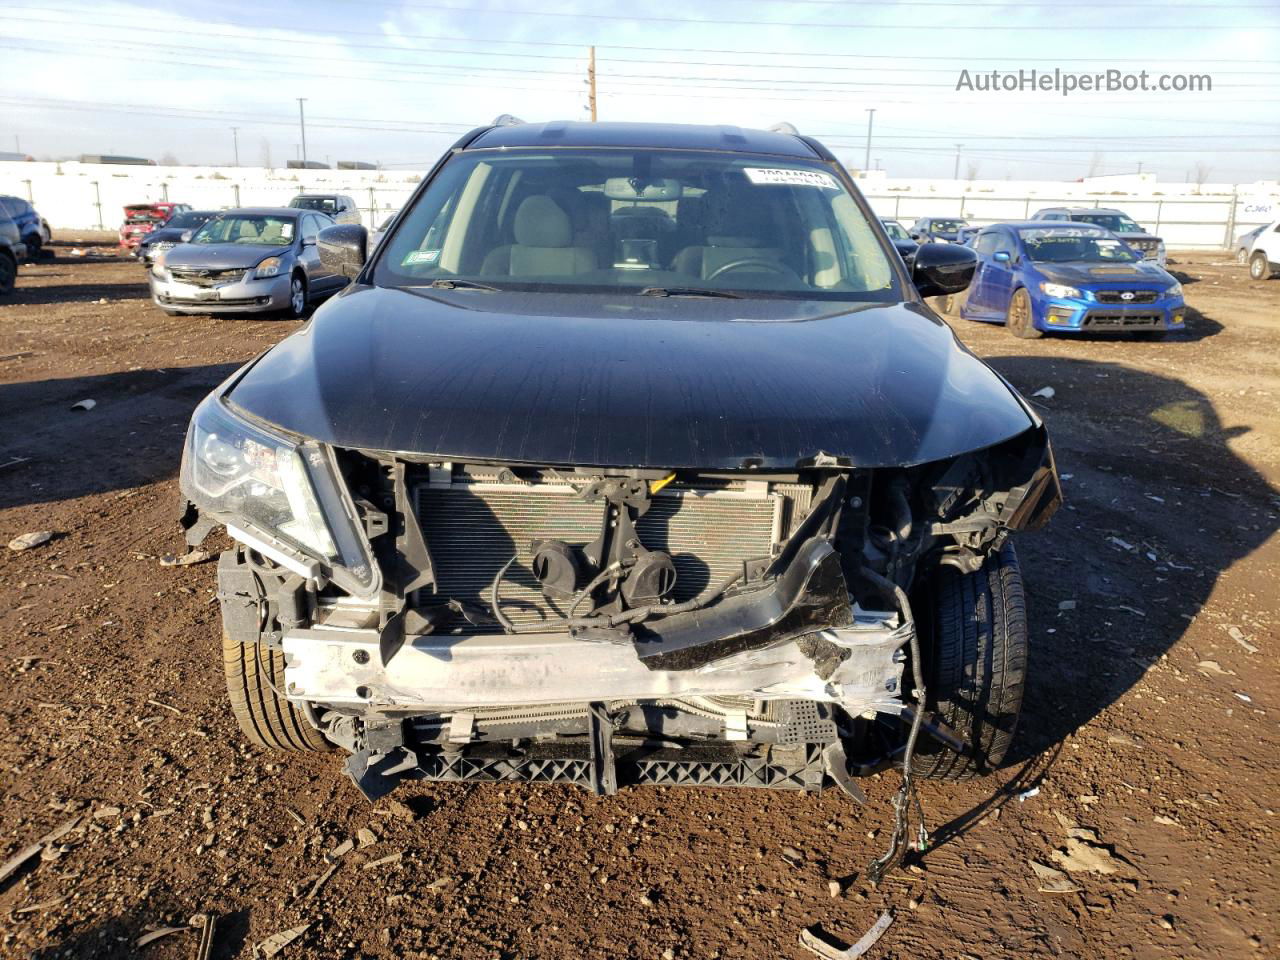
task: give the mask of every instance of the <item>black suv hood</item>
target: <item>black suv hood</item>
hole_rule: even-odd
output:
[[[776,300],[721,300],[618,295],[407,291],[354,285],[318,310],[310,324],[258,359],[228,395],[235,407],[294,432],[342,447],[427,454],[447,459],[475,459],[573,465],[722,469],[795,467],[825,453],[845,465],[869,467],[929,462],[998,443],[1031,427],[1035,421],[1004,380],[960,345],[946,324],[918,303],[888,305]]]

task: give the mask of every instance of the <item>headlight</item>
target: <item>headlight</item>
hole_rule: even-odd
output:
[[[192,502],[221,522],[238,526],[320,561],[336,583],[351,592],[367,596],[375,587],[374,567],[368,555],[367,542],[357,528],[355,512],[339,480],[330,450],[310,441],[299,442],[235,415],[215,394],[198,406],[188,431],[181,472],[181,489]]]
[[[273,256],[267,258],[259,263],[253,272],[253,276],[257,278],[264,278],[279,276],[282,264],[281,258],[277,256]]]
[[[161,251],[152,258],[151,267],[153,273],[158,279],[167,280],[169,276],[165,264],[165,252]]]
[[[1083,294],[1079,289],[1070,286],[1049,282],[1042,282],[1039,287],[1046,295],[1057,298],[1076,299],[1083,299]]]
[[[1180,282],[1176,282],[1165,291],[1167,296],[1183,297],[1183,289]]]

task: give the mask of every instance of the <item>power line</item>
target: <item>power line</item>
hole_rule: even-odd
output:
[[[690,53],[723,54],[757,57],[762,56],[787,56],[814,59],[848,59],[937,62],[941,60],[952,60],[962,63],[1027,63],[1032,57],[970,57],[963,55],[912,56],[908,55],[835,53],[807,50],[762,50],[758,49],[652,46],[610,43],[596,44],[598,50],[668,53],[684,58]],[[398,39],[527,47],[565,47],[581,49],[587,41],[517,40],[492,37],[476,38],[427,34],[397,33]],[[375,46],[385,50],[387,38],[385,32],[342,29],[340,36],[292,24],[290,32],[324,37],[336,43],[348,43],[347,36],[377,37],[383,41]],[[1275,59],[1195,58],[1165,52],[1166,56],[1178,56],[1183,63],[1210,64],[1275,64]],[[156,27],[154,16],[149,16],[133,25],[91,23],[79,20],[58,23],[82,23],[103,28],[153,31]],[[39,7],[35,8],[9,8],[11,13],[32,13],[63,12],[77,15],[98,12],[92,9]],[[1062,57],[1054,55],[1054,63],[1115,63],[1115,56],[1081,57]],[[204,24],[200,24],[199,36],[210,36]],[[310,42],[271,38],[269,42]],[[235,35],[223,35],[236,39],[254,39]],[[649,62],[648,58],[638,58],[633,62]],[[665,62],[682,64],[690,61],[682,60]],[[714,23],[722,21],[693,21],[697,23]],[[481,55],[504,55],[497,53],[487,54],[477,51]],[[512,56],[537,56],[519,53]],[[1112,29],[1111,25],[1103,25],[1102,29]],[[723,64],[737,67],[743,64]]]
[[[471,15],[492,14],[634,23],[671,23],[711,27],[736,26],[756,26],[793,28],[921,31],[920,24],[885,24],[861,22],[807,22],[716,18],[706,19],[643,15],[628,16],[624,15],[503,7],[472,8],[430,3],[399,2],[397,9],[423,9],[441,12],[467,13]],[[1000,25],[999,30],[1064,33],[1091,30],[1159,32],[1191,30],[1198,31],[1238,31],[1241,27],[1218,24],[1179,25],[1165,24],[1122,24],[1106,23],[1075,27],[1056,24]],[[934,34],[945,31],[991,31],[991,24],[932,24],[927,28]],[[368,0],[362,0],[362,6],[368,6]],[[1059,14],[1070,7],[1057,9]]]

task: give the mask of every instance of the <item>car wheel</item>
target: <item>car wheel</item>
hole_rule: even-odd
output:
[[[15,287],[17,268],[16,260],[6,252],[0,254],[0,296],[11,294]]]
[[[300,319],[305,313],[307,305],[307,288],[305,278],[300,274],[295,273],[291,278],[290,289],[290,299],[289,306],[285,309],[284,314],[289,319]]]
[[[1246,265],[1248,261],[1248,252],[1247,248],[1242,247],[1237,250],[1236,259],[1237,264],[1242,265]]]
[[[38,233],[26,240],[27,254],[28,261],[35,262],[41,258],[42,254],[42,239]]]
[[[1041,338],[1044,334],[1033,326],[1031,297],[1025,288],[1020,288],[1013,293],[1006,317],[1006,324],[1009,330],[1017,337],[1027,339]]]
[[[989,556],[978,571],[966,574],[950,566],[941,567],[932,581],[926,585],[919,615],[929,708],[964,739],[970,749],[963,755],[922,734],[913,768],[921,775],[933,779],[959,780],[989,773],[1000,765],[1014,737],[1022,702],[1028,659],[1028,632],[1023,584],[1013,545],[1008,544]]]
[[[1258,281],[1264,281],[1270,278],[1272,273],[1267,254],[1264,252],[1260,251],[1253,254],[1249,263],[1249,270],[1251,278]]]
[[[303,712],[277,692],[283,684],[285,663],[283,653],[262,643],[241,643],[231,638],[224,629],[222,636],[223,665],[231,710],[244,734],[255,746],[288,751],[314,752],[329,749],[329,743],[308,721]]]

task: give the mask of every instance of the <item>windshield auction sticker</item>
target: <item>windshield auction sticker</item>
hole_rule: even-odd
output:
[[[839,186],[830,174],[818,171],[777,168],[744,168],[744,172],[752,183],[758,185],[799,185],[838,190]]]

